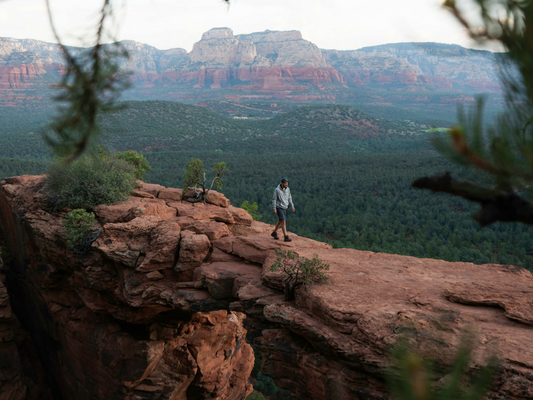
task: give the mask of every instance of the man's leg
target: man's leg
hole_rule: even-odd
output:
[[[279,239],[277,232],[277,231],[282,224],[283,221],[279,219],[276,225],[275,226],[274,230],[271,234],[271,236],[275,239]],[[277,214],[278,218],[280,217],[279,213],[278,215]]]
[[[284,236],[287,236],[286,224],[286,220],[282,220],[284,221],[278,221],[282,223],[281,226]]]

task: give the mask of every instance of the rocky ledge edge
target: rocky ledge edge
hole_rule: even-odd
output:
[[[243,399],[253,390],[248,380],[254,361],[253,348],[245,341],[246,334],[262,357],[261,369],[283,388],[289,389],[299,398],[385,399],[384,371],[389,367],[389,348],[408,332],[411,344],[420,352],[450,365],[464,330],[475,330],[477,345],[470,368],[475,372],[489,355],[496,354],[502,362],[490,398],[533,399],[533,351],[529,345],[533,332],[533,281],[531,272],[511,266],[457,263],[345,249],[332,249],[330,245],[293,235],[291,243],[276,241],[270,236],[272,226],[253,220],[246,211],[235,207],[220,193],[211,191],[206,204],[184,202],[182,190],[141,182],[126,202],[94,209],[101,233],[85,256],[66,251],[66,238],[61,222],[67,213],[51,213],[43,196],[43,176],[21,176],[0,182],[0,239],[10,255],[4,270],[13,310],[32,339],[54,398],[105,399]],[[328,283],[307,287],[299,292],[295,303],[283,302],[283,275],[269,271],[279,247],[293,249],[300,257],[317,255],[330,266]]]

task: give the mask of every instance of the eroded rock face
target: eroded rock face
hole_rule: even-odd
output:
[[[533,332],[533,277],[530,272],[509,266],[456,263],[344,249],[332,249],[329,245],[293,235],[290,244],[271,238],[272,226],[251,219],[245,212],[222,201],[219,205],[192,203],[180,200],[181,192],[141,183],[131,198],[123,203],[96,210],[101,234],[85,256],[65,250],[65,233],[60,226],[63,215],[46,212],[41,177],[23,176],[0,184],[0,238],[14,257],[7,275],[12,277],[12,288],[24,302],[20,304],[22,323],[28,322],[49,373],[51,385],[64,398],[97,399],[201,399],[205,398],[242,399],[252,390],[247,381],[254,360],[250,346],[243,340],[245,314],[257,348],[262,354],[262,370],[299,399],[388,399],[383,375],[389,365],[389,349],[410,331],[409,340],[414,349],[444,365],[452,363],[463,331],[473,330],[477,338],[471,372],[479,368],[494,353],[502,361],[489,399],[525,399],[533,397],[533,354],[530,343]],[[330,266],[328,283],[298,290],[295,303],[284,303],[282,274],[271,270],[277,248],[292,249],[300,258],[318,256]]]
[[[55,399],[201,399],[205,398],[236,399],[245,398],[252,390],[248,378],[254,363],[253,351],[245,341],[246,331],[243,326],[245,315],[237,311],[228,311],[223,298],[213,297],[203,282],[183,282],[174,268],[179,262],[192,264],[202,254],[195,266],[199,266],[212,249],[207,235],[181,230],[176,208],[167,205],[167,200],[155,197],[164,189],[142,184],[126,202],[113,206],[102,206],[95,210],[101,232],[88,254],[78,255],[66,249],[65,232],[61,227],[61,220],[66,214],[48,214],[42,193],[42,177],[23,176],[13,180],[11,184],[0,183],[0,237],[13,256],[8,273],[14,282],[13,289],[22,300],[16,309],[34,337]],[[6,348],[12,334],[2,330],[2,318],[12,318],[5,288],[0,282],[0,329],[7,335],[4,339],[7,359],[14,359],[4,379],[0,368],[1,399],[25,399],[25,383],[17,377],[17,353]],[[204,219],[206,224],[218,224],[219,213],[213,210]],[[16,393],[16,397],[2,397],[5,393]],[[230,212],[223,208],[225,217],[233,217]],[[187,244],[190,237],[202,239]],[[260,268],[255,266],[256,274],[260,274]],[[185,208],[195,206],[183,203]]]
[[[281,324],[300,338],[305,337],[306,341],[296,341],[294,353],[301,354],[306,344],[311,343],[314,351],[327,358],[322,359],[324,376],[312,380],[321,383],[311,387],[300,384],[307,374],[317,375],[316,360],[309,357],[303,361],[302,369],[292,379],[286,374],[292,363],[288,356],[272,350],[273,345],[267,336],[277,343],[288,333],[275,330],[262,337],[260,346],[268,355],[264,365],[269,373],[298,388],[302,397],[309,396],[315,398],[328,394],[327,387],[332,386],[342,398],[354,391],[365,394],[369,398],[379,398],[381,390],[375,378],[383,378],[382,373],[388,365],[388,349],[402,336],[400,332],[410,332],[409,341],[422,355],[438,360],[445,366],[453,363],[462,332],[473,330],[477,338],[472,367],[474,371],[495,353],[502,363],[502,372],[495,377],[496,390],[489,398],[529,398],[533,393],[533,382],[528,379],[533,369],[533,354],[526,342],[533,332],[531,304],[533,297],[532,274],[526,270],[510,266],[457,263],[344,249],[340,250],[325,249],[318,251],[303,248],[298,254],[309,258],[315,252],[331,267],[329,273],[331,280],[328,284],[311,287],[298,297],[295,305],[283,304],[268,305],[263,311],[267,319]],[[327,377],[327,373],[338,367],[339,360],[343,364],[362,364],[367,372],[359,380],[345,373]],[[275,273],[264,270],[274,284]]]
[[[494,68],[495,56],[491,53],[466,49],[456,45],[448,45],[425,43],[401,43],[386,45],[376,46],[350,51],[323,50],[323,54],[329,65],[335,67],[346,79],[346,83],[351,86],[361,87],[370,86],[384,86],[395,84],[399,87],[433,87],[439,89],[448,90],[452,88],[460,90],[477,90],[482,87],[489,91],[501,91],[496,69]]]
[[[1,256],[1,248],[0,250],[0,358],[2,362],[0,369],[0,399],[5,399],[22,400],[27,398],[27,391],[28,389],[22,380],[21,373],[21,365],[19,351],[14,340],[15,333],[13,327],[16,319],[12,312],[9,297],[5,283],[5,276],[3,273],[3,264]]]
[[[45,382],[44,372],[36,356],[34,346],[28,333],[23,330],[16,316],[12,310],[11,303],[6,284],[5,268],[2,259],[2,252],[0,248],[0,373],[0,400],[53,400],[52,395]],[[40,379],[35,375],[31,377],[27,375],[29,369],[41,374]]]
[[[347,51],[325,50],[304,39],[299,31],[265,31],[235,36],[230,28],[214,28],[204,34],[189,53],[181,48],[159,50],[151,46],[133,41],[123,41],[122,45],[128,50],[131,58],[120,60],[120,68],[133,72],[130,78],[135,84],[136,96],[172,100],[196,97],[199,88],[216,90],[230,88],[252,93],[241,95],[269,99],[276,98],[305,103],[310,100],[335,101],[339,88],[389,88],[402,91],[413,91],[502,92],[494,62],[498,56],[493,53],[466,49],[459,46],[434,43],[405,43],[384,45]],[[37,89],[43,93],[50,84],[56,84],[65,68],[58,45],[38,41],[0,38],[0,105],[17,106],[24,100],[44,98],[35,94]],[[317,88],[325,94],[316,95]]]

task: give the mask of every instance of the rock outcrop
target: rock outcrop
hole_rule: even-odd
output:
[[[66,249],[65,232],[61,226],[62,214],[48,213],[42,194],[42,177],[18,177],[15,184],[0,184],[1,238],[13,257],[6,272],[11,282],[8,290],[18,298],[14,312],[20,318],[22,326],[31,334],[46,372],[46,381],[55,399],[201,399],[205,398],[236,399],[244,398],[252,390],[248,378],[254,362],[253,350],[245,341],[246,331],[243,326],[244,313],[228,310],[227,303],[210,295],[203,282],[183,282],[184,276],[174,270],[178,255],[181,235],[186,232],[193,236],[208,236],[190,230],[193,217],[179,216],[177,210],[151,194],[153,187],[138,191],[144,197],[132,197],[124,203],[113,206],[100,206],[95,210],[102,232],[87,254],[79,255]],[[218,206],[212,215],[207,211],[201,230],[209,234],[218,218]],[[242,214],[228,209],[230,215],[236,214],[250,226],[251,218],[242,218]],[[16,383],[14,374],[10,379],[11,385]]]
[[[304,39],[299,31],[267,31],[235,36],[230,28],[215,28],[203,34],[190,53],[183,49],[159,50],[151,46],[133,41],[122,41],[131,58],[120,62],[121,69],[133,72],[131,78],[136,85],[129,93],[130,98],[175,100],[198,96],[198,89],[216,90],[211,95],[216,97],[217,90],[230,89],[234,92],[226,95],[273,97],[298,101],[318,100],[333,101],[339,90],[343,93],[351,88],[364,89],[384,88],[396,90],[488,92],[501,92],[495,64],[496,56],[491,52],[466,49],[459,46],[434,43],[407,43],[384,45],[350,51],[322,50],[312,43]],[[29,96],[41,97],[48,86],[57,82],[63,69],[61,53],[57,45],[38,41],[0,38],[0,105],[15,105]],[[82,50],[73,48],[74,53]]]
[[[272,226],[253,220],[244,210],[232,207],[220,194],[214,194],[207,204],[187,204],[181,190],[142,183],[125,203],[95,208],[100,234],[87,254],[79,255],[65,249],[65,233],[61,226],[62,213],[49,212],[42,190],[42,177],[25,176],[0,182],[0,238],[13,257],[7,265],[8,291],[23,300],[13,309],[39,349],[54,398],[105,399],[201,399],[205,398],[242,399],[252,390],[247,380],[253,364],[253,352],[245,340],[246,326],[255,347],[262,355],[262,370],[281,387],[292,391],[297,399],[388,399],[383,374],[389,366],[389,348],[406,336],[413,347],[442,366],[451,365],[463,332],[471,329],[478,339],[470,369],[474,373],[490,355],[496,355],[501,361],[489,398],[494,399],[533,399],[533,352],[529,343],[533,333],[533,275],[528,271],[510,266],[457,263],[344,249],[332,249],[329,245],[293,235],[293,243],[278,242],[270,236]],[[269,270],[278,247],[294,250],[299,258],[317,255],[330,266],[328,283],[300,289],[295,303],[284,302],[282,273]]]

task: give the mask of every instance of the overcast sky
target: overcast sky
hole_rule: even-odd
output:
[[[439,6],[442,0],[233,0],[229,8],[220,0],[120,0],[117,4],[117,38],[133,40],[151,45],[159,49],[166,49],[180,47],[190,51],[194,43],[200,40],[202,33],[214,27],[229,27],[237,34],[271,30],[300,30],[304,38],[324,49],[350,50],[380,44],[402,42],[434,42],[459,44],[466,47],[475,47],[474,43],[467,37],[457,22]],[[27,38],[55,42],[46,13],[45,0],[0,0],[0,37]],[[50,0],[55,23],[64,42],[71,45],[90,45],[88,29],[96,23],[97,12],[103,0]]]

